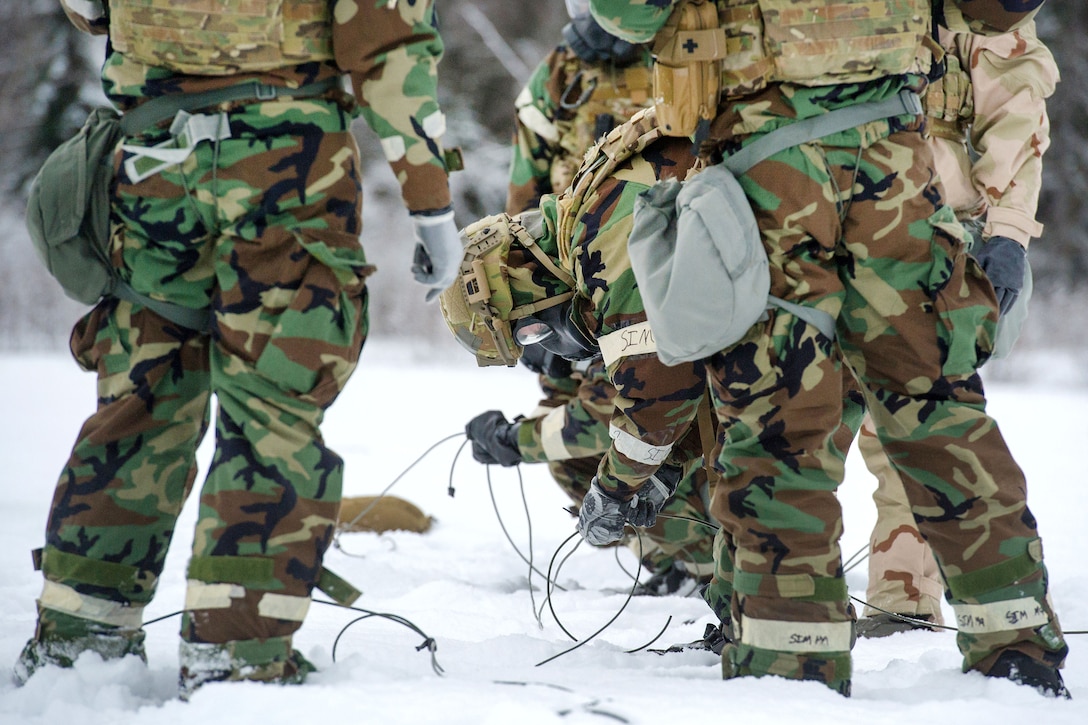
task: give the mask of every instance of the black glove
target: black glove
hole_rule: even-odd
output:
[[[572,372],[571,362],[545,349],[537,344],[525,345],[520,360],[528,369],[535,373],[545,375],[552,378],[565,378],[570,376]]]
[[[467,438],[472,442],[472,453],[475,460],[484,464],[496,464],[506,467],[517,465],[523,460],[517,442],[518,430],[521,423],[507,421],[501,412],[492,410],[478,415],[467,424],[465,430]]]
[[[1014,304],[1024,284],[1026,261],[1026,250],[1019,242],[1003,236],[993,236],[976,246],[975,257],[992,284],[998,301],[1000,313],[1004,315]]]
[[[655,525],[657,515],[675,491],[681,478],[681,469],[673,466],[663,466],[649,478],[632,498],[626,501],[601,488],[595,476],[579,510],[579,518],[576,528],[587,542],[595,546],[602,546],[620,540],[626,523],[640,527],[649,527]]]
[[[628,42],[610,34],[599,25],[589,13],[575,17],[562,30],[563,37],[568,47],[584,61],[592,63],[612,62],[618,65],[629,65],[641,58],[642,50],[640,46]]]

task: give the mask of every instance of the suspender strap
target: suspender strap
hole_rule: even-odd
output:
[[[869,122],[901,115],[919,115],[923,112],[920,97],[911,90],[902,90],[896,96],[880,101],[869,102],[842,108],[784,126],[765,135],[726,158],[722,163],[738,177],[760,162],[783,150],[856,127]]]
[[[704,467],[707,474],[709,485],[714,486],[721,476],[714,466],[715,460],[712,454],[716,445],[716,424],[710,400],[709,388],[704,394],[697,408],[696,418],[702,451]],[[709,513],[709,502],[706,509]]]
[[[781,299],[773,295],[769,295],[768,300],[770,304],[794,315],[814,327],[828,339],[834,340],[836,336],[835,321],[830,314],[813,307],[808,307]]]
[[[179,110],[191,111],[224,103],[243,100],[255,101],[269,101],[279,98],[302,98],[319,96],[329,91],[342,88],[340,76],[335,76],[296,88],[276,86],[254,81],[197,93],[165,95],[153,98],[123,114],[121,123],[124,136],[134,136],[142,131],[174,117]]]

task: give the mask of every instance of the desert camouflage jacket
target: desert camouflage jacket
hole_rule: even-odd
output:
[[[1054,91],[1060,75],[1052,55],[1036,35],[1033,22],[1011,33],[990,37],[941,30],[940,40],[948,53],[948,73],[928,90],[926,100],[936,163],[949,203],[962,219],[984,217],[983,236],[1007,236],[1027,246],[1031,238],[1040,236],[1043,226],[1035,220],[1042,179],[1042,158],[1050,143],[1046,100]]]

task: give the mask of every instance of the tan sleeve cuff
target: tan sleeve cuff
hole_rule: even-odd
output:
[[[1034,219],[1018,211],[996,207],[990,207],[987,211],[983,233],[985,237],[1002,236],[1016,240],[1026,248],[1033,237],[1040,237],[1043,230],[1043,225]]]

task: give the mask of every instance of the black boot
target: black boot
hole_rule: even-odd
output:
[[[633,592],[634,596],[692,596],[699,594],[699,588],[702,583],[698,577],[690,573],[682,562],[672,562],[671,564],[658,570],[647,580],[636,585]]]
[[[732,642],[729,630],[731,629],[727,622],[724,627],[709,622],[705,628],[703,637],[692,642],[676,644],[663,649],[650,649],[649,651],[659,654],[684,652],[689,651],[708,651],[720,656],[725,645]]]
[[[1044,696],[1066,699],[1071,699],[1071,695],[1065,685],[1057,668],[1034,659],[1019,651],[1007,650],[1001,654],[995,663],[985,675],[989,677],[1003,678],[1035,689]]]

